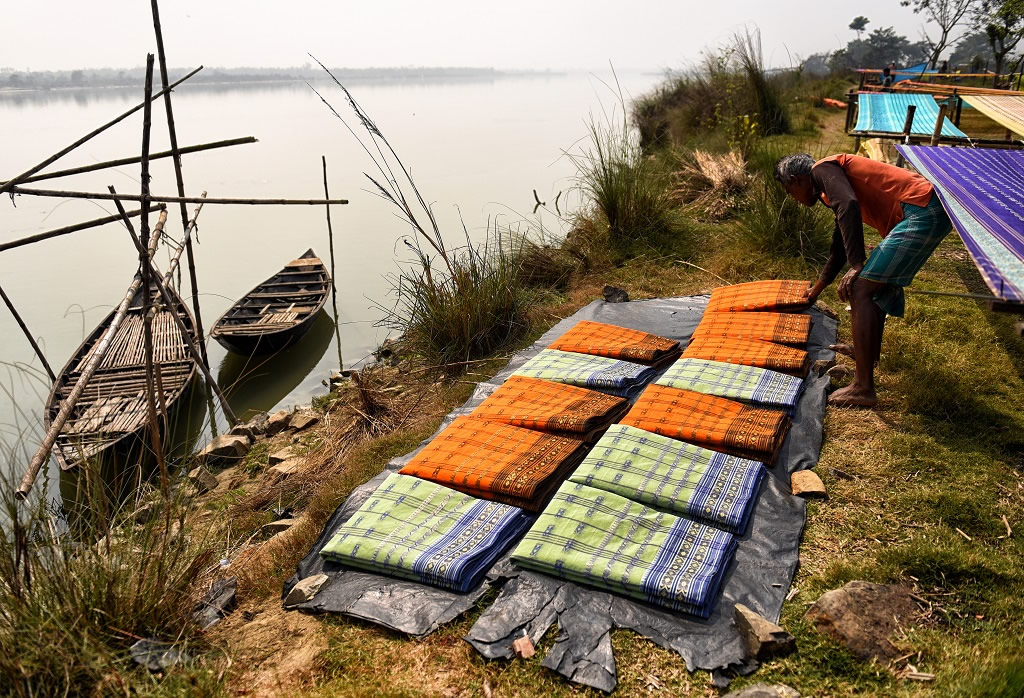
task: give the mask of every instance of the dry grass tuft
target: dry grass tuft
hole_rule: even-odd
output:
[[[715,221],[724,219],[735,209],[750,182],[750,176],[746,170],[746,163],[742,154],[734,150],[724,154],[716,154],[696,149],[684,162],[681,168],[672,174],[673,189],[670,196],[684,203],[703,220]]]

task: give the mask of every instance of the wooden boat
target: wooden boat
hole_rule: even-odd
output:
[[[143,329],[143,296],[140,288],[135,294],[110,347],[57,438],[53,451],[62,470],[69,470],[87,460],[135,464],[149,449],[149,437],[144,431],[148,424]],[[151,304],[159,309],[152,321],[154,370],[158,370],[163,393],[161,402],[170,414],[189,386],[198,368],[189,353],[186,342],[169,309],[163,306],[156,288],[151,288]],[[48,397],[44,419],[47,430],[59,411],[62,401],[70,394],[93,351],[108,331],[114,316],[112,311],[84,341],[61,371]],[[192,316],[179,297],[171,290],[179,314],[194,341],[198,341]]]
[[[276,352],[300,338],[311,328],[314,317],[323,308],[330,290],[331,278],[321,261],[310,248],[300,257],[290,262],[280,271],[253,289],[228,310],[215,324],[209,335],[230,351],[245,355]]]

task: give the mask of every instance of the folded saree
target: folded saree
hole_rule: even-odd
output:
[[[612,425],[570,477],[571,481],[620,495],[639,503],[667,511],[736,533],[745,531],[765,471],[762,463],[721,453],[622,424]]]
[[[628,408],[628,403],[625,399],[583,388],[539,379],[512,375],[470,414],[474,417],[542,431],[576,434],[588,438],[617,420]]]
[[[811,317],[807,315],[788,313],[762,312],[706,312],[697,328],[693,333],[692,338],[720,338],[760,340],[802,347],[808,344],[811,326]]]
[[[711,295],[705,312],[770,311],[789,311],[807,309],[810,305],[805,294],[809,287],[808,281],[792,280],[764,280],[716,288]]]
[[[471,417],[459,417],[439,433],[401,469],[399,473],[428,480],[476,497],[498,501],[532,511],[539,511],[553,492],[584,456],[586,448],[583,438],[552,434]]]
[[[776,371],[744,365],[684,357],[675,362],[657,379],[656,384],[736,400],[756,406],[785,409],[790,415],[794,411],[803,387],[804,379]]]
[[[475,587],[493,564],[532,521],[521,509],[496,502],[477,499],[422,479],[392,473],[346,523],[342,525],[320,553],[324,558],[343,564],[382,574],[404,578],[464,593]]]
[[[734,535],[691,520],[649,508],[613,493],[595,489],[583,484],[566,482],[555,494],[551,502],[513,552],[512,560],[521,567],[614,592],[705,618],[710,615],[726,569],[736,547]]]
[[[682,356],[686,358],[702,359],[769,369],[801,377],[806,376],[810,363],[809,353],[805,350],[765,341],[711,337],[691,339]]]
[[[653,334],[598,322],[584,320],[578,323],[551,344],[547,348],[652,364],[659,363],[677,354],[679,350],[679,342]]]
[[[546,349],[530,359],[513,374],[552,381],[587,388],[620,396],[628,397],[638,393],[655,374],[658,370],[652,366],[599,356],[550,349]]]
[[[753,407],[737,401],[685,390],[652,384],[643,393],[620,423],[711,449],[772,464],[781,447],[790,425],[790,418],[782,411]]]

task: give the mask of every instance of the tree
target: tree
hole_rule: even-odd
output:
[[[994,72],[1001,75],[1006,57],[1014,50],[1024,37],[1024,0],[982,0],[977,12],[975,20],[978,27],[986,32],[995,62]]]
[[[857,33],[857,40],[861,39],[861,35],[869,22],[868,18],[864,16],[856,16],[848,27]]]
[[[968,72],[979,72],[987,63],[991,63],[993,57],[987,33],[980,30],[976,30],[962,36],[953,49],[949,59],[950,64],[954,66],[965,65],[971,66]]]
[[[929,61],[930,67],[934,68],[942,52],[952,41],[950,35],[954,28],[966,19],[970,19],[969,12],[977,6],[979,0],[901,0],[900,5],[905,6],[911,6],[915,14],[921,13],[925,15],[926,23],[935,23],[938,27],[938,34],[934,39],[926,30],[922,29],[923,38],[929,49]]]
[[[859,68],[880,68],[891,64],[904,65],[909,62],[916,62],[926,55],[927,47],[920,44],[911,42],[904,36],[897,34],[891,26],[874,30],[864,39],[856,39],[848,43],[846,47],[833,53],[829,60],[829,66],[834,71],[841,71]]]

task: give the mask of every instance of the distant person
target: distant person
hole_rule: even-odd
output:
[[[807,153],[782,157],[775,166],[775,177],[791,197],[810,208],[820,201],[833,210],[836,221],[829,258],[817,281],[808,287],[807,296],[812,304],[848,262],[850,268],[837,285],[839,298],[851,305],[853,345],[837,344],[833,348],[856,359],[856,372],[854,382],[830,395],[829,403],[838,406],[873,406],[877,404],[873,371],[879,357],[886,314],[903,317],[905,304],[903,287],[909,285],[918,271],[951,229],[951,222],[929,182],[921,176],[897,167],[855,155],[839,154],[816,161]],[[869,255],[865,254],[863,223],[873,226],[884,239]]]
[[[944,60],[939,68],[939,74],[944,75],[948,74],[949,68],[948,60]]]
[[[892,70],[890,66],[886,66],[888,67],[883,68],[882,75],[882,85],[883,89],[891,88],[893,81]]]

